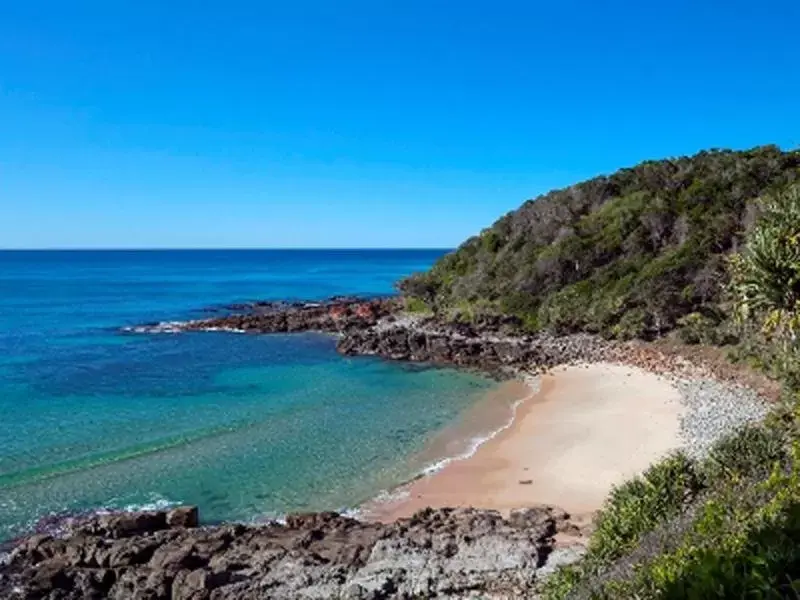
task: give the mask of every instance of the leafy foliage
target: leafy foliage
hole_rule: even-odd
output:
[[[712,484],[722,481],[738,481],[757,474],[768,474],[775,463],[785,460],[786,452],[784,432],[777,428],[759,425],[746,427],[736,434],[720,440],[712,449],[703,465],[704,476]]]
[[[741,329],[734,324],[723,310],[708,306],[704,313],[696,312],[690,313],[678,319],[677,324],[677,330],[678,338],[685,344],[701,344],[717,346],[725,346],[735,344],[741,340]]]
[[[783,379],[787,406],[777,408],[764,423],[744,429],[717,443],[700,465],[677,463],[673,457],[651,468],[646,475],[615,490],[604,509],[584,560],[554,574],[543,590],[545,598],[662,598],[666,599],[745,598],[800,598],[800,397],[797,332],[800,315],[800,198],[796,187],[777,192],[765,200],[747,239],[747,247],[730,261],[734,308],[747,339],[756,333],[764,336],[754,345],[743,348],[744,353],[759,358],[764,366]],[[681,323],[699,338],[711,328],[708,319],[694,312],[682,318]],[[687,492],[687,480],[694,500],[681,506],[677,499]],[[652,486],[643,484],[655,473],[661,473]]]
[[[744,152],[708,151],[689,157],[647,162],[528,201],[442,259],[427,273],[414,275],[400,283],[400,291],[423,301],[445,319],[453,308],[479,302],[485,315],[489,309],[501,315],[513,314],[527,330],[546,328],[560,332],[583,330],[621,338],[658,336],[677,327],[681,318],[693,312],[709,317],[719,312],[729,278],[726,256],[740,246],[743,234],[752,226],[756,199],[800,179],[800,152],[784,152],[772,145]]]
[[[618,558],[634,547],[642,534],[653,529],[659,522],[670,516],[678,514],[704,487],[695,471],[693,462],[684,455],[677,454],[651,466],[641,477],[637,477],[614,489],[596,521],[596,529],[588,549],[597,560],[606,561]]]
[[[800,549],[796,542],[800,533],[800,455],[796,443],[787,464],[776,467],[766,479],[749,481],[747,485],[728,485],[701,506],[696,517],[675,545],[643,562],[633,577],[603,584],[596,596],[603,598],[636,597],[681,598],[794,598],[800,590]]]
[[[762,212],[748,240],[747,247],[742,254],[732,257],[732,288],[735,294],[738,313],[745,320],[752,318],[760,320],[766,333],[783,333],[794,339],[800,324],[800,186],[795,186],[782,192],[766,198],[761,205]]]
[[[405,309],[408,313],[426,315],[430,313],[430,309],[427,304],[419,298],[415,297],[409,297],[405,299]]]
[[[551,600],[570,597],[611,599],[630,598],[791,597],[783,595],[800,575],[800,549],[794,541],[800,533],[800,447],[787,428],[750,427],[718,443],[709,457],[698,464],[682,457],[670,457],[655,465],[643,476],[621,486],[611,495],[598,520],[598,527],[590,541],[588,553],[580,563],[560,570],[545,584],[544,596]]]

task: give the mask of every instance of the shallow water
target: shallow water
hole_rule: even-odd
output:
[[[181,502],[199,504],[203,520],[248,520],[293,511],[349,508],[415,474],[414,460],[436,432],[453,421],[496,384],[478,375],[336,355],[334,339],[325,335],[259,336],[219,333],[124,335],[117,328],[144,322],[201,317],[207,306],[256,299],[321,299],[337,294],[389,294],[396,278],[428,267],[442,251],[195,251],[148,251],[144,252],[0,252],[0,540],[21,532],[42,515],[104,507],[116,508]]]

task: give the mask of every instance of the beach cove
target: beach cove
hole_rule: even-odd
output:
[[[668,347],[616,342],[590,335],[516,335],[501,321],[474,327],[407,314],[399,298],[337,298],[308,302],[254,302],[219,308],[223,315],[118,326],[117,337],[159,344],[202,343],[219,352],[219,343],[274,346],[281,353],[300,344],[322,345],[322,353],[291,368],[301,385],[321,384],[310,398],[277,405],[280,411],[206,437],[96,464],[85,464],[76,472],[86,481],[108,483],[107,471],[123,467],[124,482],[138,490],[148,488],[129,476],[137,463],[153,485],[198,485],[198,456],[220,487],[200,498],[199,507],[164,505],[111,507],[51,516],[30,525],[40,534],[20,539],[2,560],[10,567],[6,585],[51,588],[63,579],[81,597],[111,590],[122,598],[132,589],[165,598],[167,587],[221,597],[336,597],[433,596],[441,592],[461,598],[478,584],[491,597],[526,596],[559,566],[581,559],[595,514],[610,490],[674,449],[701,457],[713,442],[764,415],[768,406],[756,390],[741,384],[746,374],[715,360],[692,362]],[[231,497],[245,500],[250,519],[208,519],[203,508]],[[228,385],[286,381],[285,375],[264,379],[259,370],[226,375]],[[48,490],[48,477],[5,488]],[[283,500],[286,510],[264,515],[263,508],[271,497]],[[351,394],[352,386],[369,382],[373,392]],[[74,473],[55,471],[53,482],[74,480]],[[347,512],[336,498],[357,500]],[[295,432],[299,425],[312,432],[304,438]],[[285,442],[276,456],[276,438]]]
[[[460,368],[463,373],[483,373],[506,380],[472,403],[408,459],[407,472],[415,474],[408,482],[383,491],[353,513],[366,521],[394,522],[428,508],[475,508],[509,515],[513,510],[554,505],[582,523],[589,523],[613,489],[675,450],[699,459],[715,441],[764,416],[769,398],[775,398],[775,384],[741,366],[733,366],[719,353],[686,353],[690,347],[619,342],[585,334],[555,336],[544,332],[531,336],[511,332],[501,320],[477,326],[439,321],[406,312],[400,299],[335,298],[325,302],[293,305],[256,304],[232,315],[182,322],[144,324],[135,330],[148,333],[235,331],[245,333],[327,332],[336,334],[338,352],[351,357],[378,357],[390,363]]]
[[[681,447],[680,421],[685,409],[681,404],[679,391],[663,377],[628,365],[599,364],[559,367],[529,383],[529,393],[517,408],[513,422],[479,447],[471,456],[448,463],[439,470],[396,490],[396,500],[365,506],[367,517],[387,521],[408,516],[425,507],[475,507],[497,510],[506,515],[515,509],[542,504],[557,505],[573,515],[588,518],[600,507],[612,488],[644,470],[657,459]]]

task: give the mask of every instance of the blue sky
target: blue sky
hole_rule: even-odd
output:
[[[788,149],[800,145],[800,45],[796,44],[800,5],[797,1],[679,0],[668,3],[605,1],[514,2],[506,1],[230,1],[223,3],[142,0],[135,2],[0,2],[0,247],[452,247],[531,196],[647,159],[686,154],[708,147],[744,148],[772,142]]]

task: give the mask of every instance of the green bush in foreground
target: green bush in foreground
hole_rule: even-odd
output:
[[[695,463],[682,453],[677,453],[654,464],[640,476],[636,477],[613,490],[596,519],[596,528],[590,540],[586,556],[580,563],[561,569],[545,583],[545,597],[552,599],[566,598],[572,589],[588,582],[605,568],[637,547],[642,536],[664,521],[681,513],[686,507],[705,488],[702,479],[697,472]]]
[[[654,465],[643,475],[615,489],[601,512],[586,555],[580,563],[561,569],[545,583],[543,594],[549,600],[574,597],[607,599],[630,598],[784,598],[800,574],[800,545],[791,541],[800,539],[800,445],[796,442],[789,453],[787,449],[788,438],[778,430],[752,426],[719,442],[705,460],[698,464],[678,454]]]
[[[694,463],[683,454],[678,453],[653,465],[641,476],[633,479],[614,489],[596,520],[596,528],[589,545],[589,551],[594,559],[604,562],[618,558],[634,547],[643,533],[649,531],[661,521],[680,512],[704,487],[695,470]]]
[[[414,297],[409,297],[405,299],[405,310],[410,313],[414,314],[418,314],[425,315],[432,314],[432,311],[426,303],[422,299]]]
[[[778,334],[784,340],[794,341],[800,327],[800,186],[794,186],[764,199],[759,205],[762,213],[749,237],[745,251],[732,257],[732,279],[731,286],[737,298],[737,311],[744,320],[753,319],[759,321],[766,332]]]
[[[786,458],[786,442],[781,431],[761,425],[744,427],[738,434],[724,438],[712,448],[707,459],[703,462],[702,471],[707,481],[712,485],[721,482],[731,482],[740,481],[753,475],[769,473],[773,466]]]
[[[800,453],[795,443],[789,464],[778,465],[769,477],[746,486],[728,486],[705,502],[692,526],[675,549],[661,554],[641,565],[635,577],[624,581],[607,583],[596,597],[607,598],[624,598],[645,597],[674,599],[683,598],[796,598],[800,587],[800,507]]]

